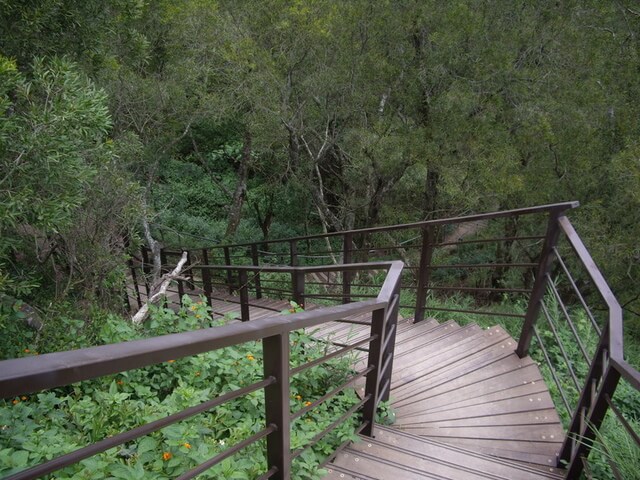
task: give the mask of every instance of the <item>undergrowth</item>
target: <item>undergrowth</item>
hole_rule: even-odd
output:
[[[0,401],[0,476],[8,475],[128,429],[159,419],[222,394],[251,384],[263,378],[262,350],[260,342],[249,342],[244,344],[129,371],[35,394]],[[55,473],[51,479],[160,479],[171,478],[209,459],[265,427],[263,394],[261,390],[82,461]],[[165,308],[155,308],[145,328],[137,328],[122,318],[109,315],[99,328],[72,324],[67,332],[70,344],[75,348],[92,344],[105,344],[215,326],[208,307],[202,301],[194,302],[185,297],[183,308],[177,313]],[[348,359],[328,361],[291,378],[291,412],[303,408],[343,382],[350,373]],[[346,391],[320,405],[292,423],[291,445],[294,450],[308,444],[311,439],[358,401],[354,391]],[[199,478],[253,479],[266,472],[265,443],[263,439],[202,474]],[[293,479],[313,479],[321,477],[320,462],[346,439],[352,438],[356,418],[342,424],[315,446],[305,451],[293,461]],[[324,355],[324,348],[301,331],[291,333],[291,366],[297,366]],[[24,331],[18,357],[46,353],[47,346]],[[13,351],[6,345],[2,345],[2,352]],[[60,345],[50,344],[53,350]]]

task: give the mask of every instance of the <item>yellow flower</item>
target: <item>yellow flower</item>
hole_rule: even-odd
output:
[[[190,444],[187,442],[186,441],[183,445],[185,448],[190,449],[191,449],[191,444]]]
[[[199,314],[197,314],[196,313],[195,318],[199,319],[203,317]]]
[[[27,396],[23,396],[22,395],[21,400],[25,401],[29,398]]]
[[[306,407],[310,406],[312,403],[311,401],[307,401],[304,403],[305,407]]]
[[[13,405],[18,405],[16,404],[20,403],[20,400],[19,399],[15,399],[12,401]]]
[[[172,458],[172,454],[169,452],[163,452],[162,457],[164,461],[167,461],[171,459]]]
[[[197,307],[194,305],[193,304],[190,308],[191,311],[193,311],[197,310]]]
[[[247,359],[250,361],[254,361],[255,359],[255,357],[253,355],[249,354],[248,356],[247,354]]]
[[[201,372],[200,371],[196,371],[195,374],[196,378],[197,377],[201,375]]]
[[[296,395],[295,398],[296,400],[300,400],[302,399],[301,395]]]
[[[167,363],[173,363],[176,361],[174,360],[168,360]]]

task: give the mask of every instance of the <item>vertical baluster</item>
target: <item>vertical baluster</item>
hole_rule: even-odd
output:
[[[231,269],[228,268],[226,271],[227,273],[227,278],[228,290],[229,294],[233,294],[234,290],[233,285],[233,278]],[[232,265],[231,264],[231,260],[229,247],[224,246],[226,247],[223,247],[225,263],[228,266]]]
[[[255,270],[254,275],[254,283],[256,295],[256,299],[261,299],[262,295],[260,277],[260,272]],[[254,243],[251,246],[252,264],[255,266],[259,266],[259,258],[258,245]]]
[[[363,406],[363,419],[366,424],[362,432],[364,436],[374,436],[375,419],[378,395],[379,395],[378,389],[380,378],[380,373],[382,357],[382,353],[381,349],[384,335],[385,308],[372,311],[371,336],[377,335],[376,339],[370,343],[367,367],[374,367],[366,376],[365,396],[371,396]]]
[[[389,362],[389,365],[383,373],[380,382],[381,386],[387,385],[385,389],[379,393],[380,401],[389,401],[391,381],[392,376],[395,348],[398,316],[400,300],[399,296],[400,292],[400,283],[398,283],[391,300],[396,300],[392,307],[387,311],[386,316],[387,319],[384,328],[385,333],[384,338],[386,346],[382,354],[382,366]]]
[[[250,317],[249,302],[247,272],[244,270],[238,270],[239,286],[240,299],[241,313],[241,321],[249,321]]]
[[[293,300],[300,305],[304,303],[305,281],[305,275],[304,271],[300,270],[296,270],[291,273],[292,284]]]
[[[293,266],[298,266],[298,260],[299,262],[297,251],[297,243],[294,239],[289,242],[290,252],[290,265]]]
[[[428,288],[430,276],[430,268],[433,255],[433,245],[435,242],[433,226],[427,225],[422,230],[422,237],[421,254],[419,266],[416,305],[414,323],[424,320],[426,309],[426,299],[428,292]]]
[[[348,232],[343,235],[343,264],[348,264],[352,263],[352,244],[353,238],[351,233]],[[345,304],[350,303],[351,299],[350,295],[351,291],[351,286],[352,272],[344,270],[343,273],[343,296],[342,303]]]
[[[201,270],[202,274],[203,288],[208,306],[213,308],[212,301],[212,289],[211,272],[208,268],[204,267]],[[208,266],[209,264],[208,252],[206,248],[202,250],[202,253],[204,266]]]
[[[517,355],[521,358],[525,357],[528,353],[533,334],[533,327],[535,324],[541,308],[540,303],[544,296],[547,283],[547,274],[550,272],[555,256],[553,252],[557,244],[560,232],[558,220],[563,214],[561,211],[554,210],[549,213],[549,217],[545,239],[538,266],[533,288],[529,300],[528,306],[516,351]]]
[[[278,429],[267,436],[267,468],[277,467],[277,471],[271,478],[277,480],[288,480],[290,476],[291,453],[290,448],[290,418],[289,395],[289,334],[282,334],[263,338],[264,378],[273,377],[277,382],[265,388],[265,394],[266,426],[275,425]]]

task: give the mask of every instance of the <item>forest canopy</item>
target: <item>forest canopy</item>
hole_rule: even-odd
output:
[[[121,295],[119,287],[128,247],[141,241],[141,220],[146,217],[156,235],[177,230],[199,245],[373,226],[568,200],[579,200],[582,206],[570,215],[630,315],[637,318],[640,226],[640,10],[635,2],[439,1],[221,0],[106,0],[98,3],[73,0],[0,1],[0,294],[37,303],[44,298],[82,298],[108,305]]]

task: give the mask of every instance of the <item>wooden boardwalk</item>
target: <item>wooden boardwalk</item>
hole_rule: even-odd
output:
[[[564,435],[560,421],[537,365],[528,357],[521,359],[513,352],[517,344],[500,326],[484,329],[474,324],[463,326],[451,321],[439,323],[432,318],[416,324],[410,319],[400,319],[398,323],[390,401],[397,418],[392,427],[376,427],[376,438],[365,437],[341,451],[327,467],[329,479],[447,479],[451,480],[482,479],[562,479],[562,471],[554,468]],[[311,331],[312,335],[323,341],[338,344],[354,343],[369,336],[371,328],[366,324],[370,317],[358,317],[359,324],[331,322]],[[287,300],[251,299],[250,319],[264,318],[289,307]],[[237,298],[227,293],[214,292],[213,313],[218,316],[241,311]],[[366,368],[366,352],[356,352],[354,369]],[[171,292],[171,301],[178,301],[177,292]],[[362,382],[357,388],[363,390]]]

